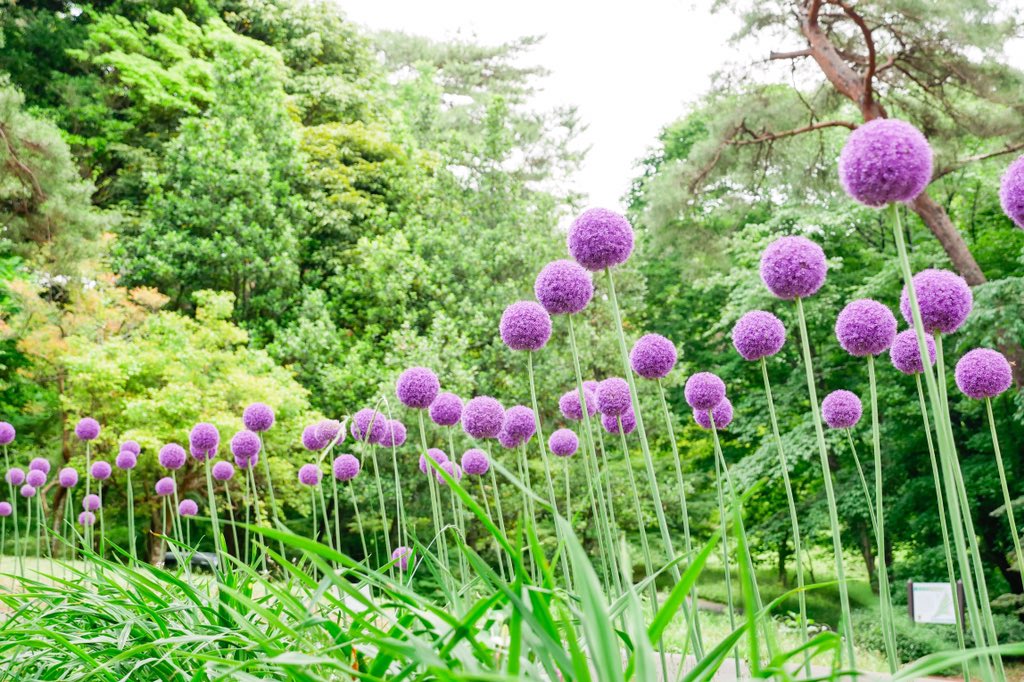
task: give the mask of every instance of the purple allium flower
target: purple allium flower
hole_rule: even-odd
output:
[[[600,381],[592,380],[586,380],[582,381],[582,385],[585,391],[589,391],[594,393],[596,398],[596,393],[598,389]]]
[[[568,260],[556,260],[546,265],[540,272],[535,281],[534,290],[536,298],[548,313],[553,315],[578,313],[586,308],[593,296],[594,290],[591,274],[578,263]]]
[[[570,254],[580,265],[591,271],[598,271],[624,263],[630,257],[634,244],[633,228],[625,217],[610,210],[599,208],[592,208],[581,213],[570,226],[567,238],[567,243]]]
[[[496,439],[501,447],[511,450],[518,447],[517,441],[509,434],[503,430],[497,434]]]
[[[58,473],[58,480],[60,485],[65,488],[70,488],[76,486],[79,479],[78,473],[74,468],[68,467],[63,467]]]
[[[597,393],[597,408],[602,414],[614,416],[620,415],[631,409],[631,398],[628,384],[626,380],[616,377],[603,380],[599,385]]]
[[[359,459],[350,454],[341,454],[333,460],[333,474],[338,481],[349,481],[359,474],[361,466]]]
[[[737,351],[745,360],[752,361],[772,356],[780,351],[786,340],[786,330],[780,319],[770,312],[758,310],[754,310],[743,315],[736,323],[732,331],[733,344]]]
[[[419,467],[422,473],[428,473],[428,468],[433,469],[429,467],[426,457],[427,455],[435,462],[442,465],[449,460],[447,456],[441,449],[434,448],[427,449],[426,455],[421,455],[419,459]]]
[[[197,423],[192,429],[189,435],[190,451],[193,457],[199,460],[210,459],[215,458],[219,446],[220,438],[218,430],[213,424],[207,423]]]
[[[462,415],[462,428],[470,437],[477,439],[496,438],[502,429],[504,417],[504,408],[495,398],[487,396],[477,396],[468,401],[464,407]]]
[[[6,445],[10,443],[15,439],[16,433],[15,428],[9,423],[4,421],[0,423],[0,445]]]
[[[475,448],[471,448],[464,453],[461,460],[462,470],[467,474],[477,476],[487,473],[490,467],[489,459],[486,453],[482,450]]]
[[[451,477],[456,481],[461,481],[463,474],[463,469],[455,462],[450,460],[441,464],[441,468]],[[439,472],[435,472],[438,482],[442,485],[448,486],[448,484]]]
[[[5,478],[8,483],[13,486],[21,486],[25,481],[25,474],[23,470],[17,467],[12,467],[7,472]]]
[[[158,460],[163,467],[167,469],[174,470],[180,469],[185,464],[186,458],[186,454],[184,449],[179,445],[175,443],[171,443],[162,447],[158,454]]]
[[[872,207],[880,207],[893,202],[909,202],[922,193],[932,178],[932,151],[924,135],[912,125],[904,121],[893,119],[875,119],[864,124],[851,132],[839,157],[839,173],[841,185],[850,196],[859,202]]]
[[[41,457],[37,457],[32,459],[29,465],[29,470],[36,470],[40,471],[44,474],[48,474],[51,469],[51,464],[48,459]]]
[[[230,462],[221,460],[217,462],[212,466],[211,473],[215,480],[224,482],[232,479],[235,473],[235,467]]]
[[[396,419],[386,421],[384,435],[380,441],[380,445],[387,448],[402,446],[406,442],[407,436],[407,430],[404,424],[400,421]]]
[[[36,493],[36,489],[32,486],[27,484],[27,483],[20,488],[20,495],[25,498],[29,498],[34,497]]]
[[[1002,177],[999,194],[1002,208],[1005,213],[1019,228],[1024,229],[1024,156],[1021,156],[1011,163]]]
[[[969,286],[963,278],[948,270],[928,269],[915,274],[912,280],[925,330],[930,333],[939,332],[946,334],[954,333],[964,322],[973,308],[973,295]],[[905,285],[901,295],[900,308],[902,315],[909,325],[913,325],[913,321],[907,289]]]
[[[132,440],[128,440],[121,444],[119,451],[125,451],[130,452],[137,457],[141,454],[141,448],[138,442]]]
[[[909,329],[897,334],[890,349],[890,358],[895,368],[905,374],[911,375],[924,372],[915,330]],[[936,354],[935,342],[932,336],[926,334],[925,339],[929,357],[929,365],[934,365]]]
[[[118,469],[125,470],[134,469],[137,464],[137,455],[127,450],[121,450],[115,458],[115,464]]]
[[[308,486],[315,486],[319,484],[322,476],[322,472],[316,464],[309,463],[302,466],[298,473],[298,479],[301,484]]]
[[[997,351],[985,348],[977,348],[966,353],[957,363],[955,370],[955,378],[958,388],[967,396],[975,399],[994,398],[1011,387],[1013,379],[1011,366],[1005,357]]]
[[[603,426],[608,433],[615,434],[619,433],[619,428],[617,420],[621,420],[622,428],[625,434],[631,433],[636,427],[636,421],[635,414],[632,409],[618,416],[607,414],[602,415],[601,420]]]
[[[578,389],[572,389],[561,396],[559,400],[559,408],[561,413],[566,419],[578,421],[583,419],[583,414],[580,402]],[[583,399],[589,416],[594,416],[597,411],[598,402],[596,391],[588,390],[585,388],[583,392],[584,397]]]
[[[825,255],[821,247],[812,241],[802,236],[784,236],[768,245],[762,255],[760,267],[761,278],[767,287],[776,297],[786,300],[811,296],[819,290],[824,282],[827,270]]]
[[[7,517],[11,515],[13,511],[13,507],[10,503],[6,501],[2,501],[0,504],[0,517]]]
[[[870,355],[877,356],[889,348],[895,338],[897,329],[897,321],[891,310],[883,304],[871,299],[858,299],[847,304],[838,316],[835,326],[835,334],[842,348],[853,356],[862,357]]]
[[[378,443],[383,438],[385,430],[386,417],[378,411],[369,408],[365,408],[358,411],[352,418],[350,428],[351,433],[356,440],[361,442]]]
[[[156,482],[155,489],[156,494],[160,496],[167,496],[173,494],[176,488],[176,485],[174,479],[170,477],[163,477]]]
[[[408,570],[409,562],[413,554],[413,550],[406,546],[399,546],[393,551],[391,559],[396,562],[396,565],[400,571],[404,572]]]
[[[230,449],[233,455],[236,465],[241,469],[247,469],[255,465],[258,461],[261,448],[261,442],[259,436],[255,433],[248,430],[243,430],[238,432],[231,438],[230,445]]]
[[[579,444],[578,438],[572,430],[565,428],[556,430],[550,437],[548,445],[551,452],[555,455],[561,457],[568,457],[573,455],[577,452]]]
[[[345,435],[340,421],[332,419],[324,419],[316,424],[317,432],[325,447],[333,443],[336,445],[344,442]]]
[[[828,394],[822,402],[821,409],[822,416],[827,425],[833,429],[848,429],[854,427],[861,418],[863,410],[861,400],[852,392],[845,390],[837,390]]]
[[[499,330],[502,341],[513,351],[537,351],[543,348],[551,336],[552,324],[548,312],[538,303],[531,301],[520,301],[511,304],[503,311],[499,326]]]
[[[396,394],[399,400],[408,407],[415,409],[425,409],[429,407],[438,395],[440,388],[439,380],[435,373],[429,369],[422,367],[412,367],[405,370],[399,377],[396,383]]]
[[[304,448],[311,451],[317,451],[325,447],[326,443],[322,436],[317,424],[312,424],[304,428],[301,437],[301,441]]]
[[[725,429],[730,425],[733,419],[734,413],[733,407],[728,398],[723,398],[710,412],[711,418],[713,418],[715,429]],[[695,421],[702,429],[711,430],[711,419],[709,419],[709,411],[704,411],[694,410],[693,415]]]
[[[521,405],[517,405],[508,409],[504,414],[502,429],[498,436],[500,441],[502,433],[513,448],[526,443],[535,435],[536,428],[535,416],[532,409]]]
[[[109,479],[112,473],[112,467],[108,462],[100,460],[93,463],[91,469],[91,475],[94,479],[102,481]]]
[[[79,524],[86,527],[94,525],[96,521],[96,517],[94,513],[88,511],[84,511],[79,514],[78,519]]]
[[[100,425],[94,418],[87,417],[80,420],[75,427],[75,434],[80,440],[89,441],[96,439],[100,432]]]
[[[440,426],[453,426],[461,420],[463,404],[461,399],[456,394],[449,392],[443,392],[438,395],[430,406],[429,411],[429,416],[434,423]]]
[[[647,379],[658,379],[666,377],[674,367],[677,361],[677,352],[673,343],[665,337],[658,334],[651,333],[643,336],[634,344],[630,354],[631,368],[640,376]]]
[[[42,487],[46,482],[47,477],[46,474],[39,470],[31,470],[27,473],[26,480],[27,484],[35,488]]]
[[[178,510],[180,516],[185,517],[195,517],[198,513],[198,505],[193,499],[184,499],[179,503]]]
[[[697,411],[707,411],[712,409],[726,397],[726,387],[721,378],[711,372],[700,372],[690,376],[686,382],[684,390],[685,398],[690,407]]]
[[[263,432],[269,430],[273,425],[275,421],[275,415],[273,409],[266,404],[257,402],[249,405],[244,409],[242,418],[245,428],[254,432]]]
[[[90,494],[85,496],[82,502],[83,510],[90,511],[97,511],[101,505],[101,498],[96,494]]]

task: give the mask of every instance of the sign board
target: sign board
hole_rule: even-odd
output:
[[[913,582],[908,585],[909,589],[910,609],[913,620],[918,623],[951,624],[955,625],[957,621],[956,611],[958,607],[952,586],[947,582]]]

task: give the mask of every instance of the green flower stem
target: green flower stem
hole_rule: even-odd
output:
[[[254,511],[256,524],[261,526],[262,522],[262,511],[259,501],[256,497],[257,490],[253,468],[251,465],[246,469],[248,476],[247,486],[249,486],[252,494],[251,503]],[[267,556],[264,550],[260,555],[263,574],[268,573]],[[247,542],[254,552],[257,547],[253,546],[252,539],[246,532]]]
[[[489,496],[487,495],[483,480],[483,475],[476,476],[480,492],[480,496],[484,503],[486,512],[488,516],[493,522],[495,518],[491,511],[491,506],[489,500]],[[502,580],[507,582],[507,578],[505,574],[505,563],[501,548],[496,538],[494,540],[495,552]],[[492,481],[494,480],[493,467],[488,467],[492,474]]]
[[[332,498],[334,521],[334,547],[336,551],[341,552],[341,529],[339,503],[338,488],[338,480],[333,474],[333,466],[330,478],[331,478],[332,486]]]
[[[364,557],[364,560],[368,560],[369,556],[365,535],[358,504],[352,481],[350,480],[348,484],[356,522]]]
[[[215,496],[214,492],[213,479],[211,472],[210,457],[204,458],[204,464],[209,510],[212,525],[214,534],[214,539],[215,554],[218,558],[218,565],[215,574],[220,575],[225,569],[223,558],[223,547]]]
[[[128,523],[129,543],[131,562],[137,561],[136,540],[134,498],[132,480],[131,476],[132,470],[128,469],[126,473],[126,495],[128,511]]]
[[[614,506],[611,482],[611,473],[608,456],[603,437],[603,426],[599,423],[592,422],[594,433],[591,434],[591,443],[594,443],[594,434],[596,432],[597,450],[600,454],[600,460],[595,456],[596,481],[604,497],[604,504],[608,517],[609,537],[618,540],[622,537]],[[616,564],[616,569],[612,577],[612,581],[618,594],[622,593],[624,588],[623,571],[621,564],[623,553],[615,550],[614,557]]]
[[[103,484],[101,480],[98,483],[98,494],[100,498],[100,506],[98,510],[98,516],[100,532],[99,539],[99,556],[102,558],[105,554],[105,532],[103,494]],[[42,508],[40,499],[39,510],[39,516],[37,524],[42,521]],[[38,542],[39,544],[38,532],[37,535],[37,563],[38,561],[39,549]]]
[[[75,555],[75,530],[72,518],[73,511],[72,494],[72,490],[70,487],[66,492],[64,507],[64,522],[61,531],[61,535],[65,542],[65,548],[63,554],[65,559],[73,559]],[[17,526],[15,525],[13,530],[17,531]]]
[[[495,468],[492,464],[489,469],[492,491],[498,523],[503,537],[508,537],[504,521],[504,515],[501,502],[501,497],[495,472]],[[499,563],[502,567],[502,574],[504,579],[509,580],[514,577],[514,569],[512,565],[511,558],[501,551],[500,544],[495,540]],[[489,444],[486,446],[489,461],[493,463],[493,458]],[[508,575],[505,579],[505,571],[504,567],[507,560]]]
[[[166,554],[168,543],[166,542],[167,524],[167,507],[168,499],[166,495],[161,496],[162,506],[162,519],[161,532],[162,536],[161,543],[163,550],[161,553],[161,566],[165,563]]]
[[[443,529],[442,516],[440,508],[440,499],[437,490],[435,469],[427,462],[426,473],[431,502],[432,513],[435,535],[439,537],[439,544],[440,560],[443,565],[442,578],[446,582],[449,568],[446,536]],[[417,410],[421,445],[422,457],[429,458],[424,419],[422,410]]]
[[[232,537],[236,553],[241,555],[241,551],[236,523],[231,495],[228,481],[224,481],[224,490],[230,522],[232,529]]]
[[[18,519],[17,498],[13,484],[8,481],[9,496],[8,498],[12,504],[13,531],[14,535],[15,554],[19,564],[20,575],[24,578],[24,560],[21,552],[20,543],[20,536]],[[5,466],[5,475],[10,469],[9,455],[7,445],[3,445],[3,451]]]
[[[40,567],[41,549],[41,529],[44,524],[42,503],[41,500],[41,491],[34,496],[34,501],[37,509],[36,532],[36,566],[38,571]],[[103,536],[101,524],[101,531],[100,542],[102,547]],[[102,504],[99,510],[102,520]]]
[[[728,528],[722,481],[723,477],[722,466],[719,460],[716,438],[715,455],[715,477],[717,501],[720,523],[720,532],[722,536],[722,556],[730,631],[734,631],[736,627],[735,609],[732,588],[729,551]],[[733,647],[733,654],[737,679],[742,679],[739,651],[738,647]],[[756,656],[757,652],[751,652],[751,657]],[[709,418],[713,419],[709,410]]]
[[[313,486],[309,486],[310,490],[311,511],[312,523],[313,527],[312,538],[314,542],[318,542],[318,536],[319,532],[317,515],[316,498],[316,493]]]
[[[323,490],[323,485],[316,486],[319,496],[321,515],[321,519],[323,523],[324,533],[326,540],[325,544],[333,549],[338,550],[334,545],[334,540],[331,531],[327,509],[326,499]]]
[[[852,437],[852,433],[850,429],[845,429],[849,446],[854,460],[861,484],[867,507],[872,530],[875,535],[877,544],[877,538],[878,528],[876,520],[876,513],[874,507],[874,501],[868,485],[867,480]]]
[[[875,473],[875,518],[877,530],[879,581],[882,627],[885,637],[886,656],[891,674],[895,673],[900,664],[897,646],[890,587],[886,562],[883,493],[883,478],[878,405],[874,355],[867,355],[872,425],[872,437]]]
[[[461,503],[453,492],[453,504],[457,504],[458,514],[455,519],[458,531],[461,533],[463,544],[465,544],[465,525],[463,515],[464,511]],[[464,584],[468,579],[468,563],[464,552],[459,550],[459,558],[460,570]],[[452,427],[446,427],[449,451],[454,462],[455,447]]]
[[[453,517],[456,529],[459,534],[460,543],[465,544],[465,533],[463,519],[463,509],[461,501],[453,490],[449,490],[450,504]],[[458,553],[460,570],[461,582],[463,589],[469,584],[468,564],[465,558],[465,554],[460,548]]]
[[[262,433],[258,434],[261,447],[261,458],[263,465],[264,475],[266,479],[271,505],[271,518],[273,522],[273,527],[276,528],[280,525],[279,512],[269,464],[269,454],[266,449]],[[287,559],[283,540],[278,540],[279,550],[281,558]]]
[[[392,463],[395,488],[396,508],[396,512],[398,523],[398,539],[400,545],[408,547],[408,525],[402,492],[400,474],[398,464],[397,447],[392,440]],[[338,547],[340,552],[340,536],[337,548]]]
[[[991,399],[986,397],[985,402],[995,457],[1007,514],[1007,518],[1015,548],[1018,570],[1024,570],[1024,553],[1022,549],[1013,511],[1013,502],[1008,488],[1006,474],[1001,454],[993,412]]]
[[[372,463],[378,498],[379,509],[384,537],[387,561],[389,561],[393,552],[390,537],[390,526],[387,515],[384,495],[378,466],[377,455],[377,451],[375,445],[370,445],[370,458]],[[394,567],[391,570],[393,573]]]
[[[517,470],[519,479],[525,488],[520,490],[521,494],[521,508],[520,525],[525,527],[526,518],[536,519],[536,515],[532,501],[528,495],[527,490],[532,490],[532,486],[527,468],[525,443],[515,448]],[[530,566],[530,573],[535,584],[538,578],[538,558],[532,554],[532,548],[528,550],[524,546],[523,552],[524,560],[529,550],[531,557]]]
[[[622,449],[634,502],[634,511],[636,515],[644,561],[645,573],[645,578],[649,578],[654,575],[653,564],[646,527],[646,522],[641,505],[636,481],[626,437],[622,427],[621,417],[616,416],[616,421],[621,442]],[[651,581],[650,585],[651,591],[651,603],[652,613],[656,614],[659,607],[659,602],[655,582]],[[627,574],[630,578],[632,584],[632,566],[628,566]]]
[[[84,474],[86,486],[86,499],[91,493],[91,441],[86,441],[86,465]],[[86,533],[89,550],[93,551],[93,525],[89,525]],[[26,546],[26,555],[28,550]],[[29,542],[26,538],[26,543]]]
[[[792,485],[789,474],[789,468],[782,441],[767,366],[766,359],[762,357],[760,362],[771,424],[785,489],[790,518],[791,530],[793,534],[797,573],[800,627],[801,631],[801,643],[806,644],[808,640],[808,627],[804,570],[802,554],[802,543],[796,504]],[[810,656],[804,656],[805,670],[810,676]]]
[[[835,495],[817,394],[805,317],[801,298],[796,296],[795,300],[797,309],[807,386],[819,453],[829,512],[829,519],[835,557],[836,576],[838,583],[842,616],[843,621],[840,626],[840,632],[845,634],[845,641],[847,652],[847,668],[856,669],[856,659],[848,587],[846,580],[841,536]]]

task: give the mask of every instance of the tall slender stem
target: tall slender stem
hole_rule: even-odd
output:
[[[232,529],[232,539],[234,544],[235,552],[241,556],[242,551],[240,547],[236,521],[235,522],[234,507],[233,502],[231,497],[229,483],[225,479],[224,484],[224,490],[230,522]]]
[[[722,557],[724,573],[724,578],[730,631],[734,631],[736,627],[730,564],[727,515],[724,500],[722,467],[720,463],[716,445],[715,454],[715,479],[717,500],[720,523],[720,532],[722,536]],[[737,680],[741,678],[740,656],[738,647],[733,647],[733,654]],[[756,656],[757,652],[751,652],[751,656]],[[714,421],[709,410],[709,418]]]
[[[637,521],[644,561],[645,571],[645,578],[650,578],[654,573],[652,559],[646,527],[646,522],[640,501],[636,479],[633,469],[627,441],[622,425],[621,417],[615,417],[620,437],[622,450],[631,489],[633,493],[634,511]],[[655,614],[658,608],[658,600],[654,580],[650,583],[651,589],[651,608]],[[627,572],[630,577],[630,582],[632,585],[632,565]]]
[[[436,472],[428,461],[426,468],[426,474],[428,481],[435,535],[438,536],[441,563],[443,564],[442,579],[447,582],[447,572],[449,568],[447,546],[447,541],[443,530],[442,517],[436,483]],[[424,419],[422,410],[417,410],[422,454],[425,459],[430,457],[428,452]]]
[[[502,507],[501,498],[494,466],[489,466],[489,472],[495,505],[495,510],[502,536],[508,537],[504,521],[504,515]],[[508,580],[514,579],[514,571],[511,560],[511,557],[507,557],[502,551],[499,543],[495,539],[496,550],[498,554],[499,563],[502,565],[502,574],[504,579],[505,573],[504,562],[507,561],[508,573]],[[493,461],[490,447],[488,444],[487,449],[489,461]]]
[[[100,505],[98,511],[100,533],[99,538],[99,556],[102,558],[105,554],[105,523],[104,518],[103,487],[102,481],[98,481],[98,494],[100,498]],[[40,503],[39,513],[40,511],[40,522],[42,519],[41,514],[43,510]],[[37,548],[37,555],[38,553],[38,546]]]
[[[357,500],[352,482],[350,481],[348,485],[352,502],[362,549],[363,550],[364,560],[368,560],[369,556],[365,535]]]
[[[404,508],[404,504],[401,487],[399,470],[397,460],[397,448],[392,438],[392,445],[391,450],[394,482],[395,488],[396,520],[398,527],[398,534],[397,536],[398,544],[402,546],[408,546],[406,513]],[[340,537],[336,549],[340,552]]]
[[[209,510],[214,535],[214,539],[215,556],[218,558],[216,574],[224,570],[222,547],[222,539],[220,531],[219,521],[211,472],[210,457],[204,458],[204,464]]]
[[[266,479],[271,505],[271,511],[272,525],[275,529],[279,524],[279,514],[269,461],[269,456],[262,433],[258,433],[260,441],[261,449],[260,458],[263,464],[264,475]],[[278,539],[279,549],[281,558],[286,558],[285,549],[283,540]]]
[[[331,478],[332,486],[332,498],[334,521],[334,547],[336,551],[341,552],[341,531],[338,488],[338,480],[333,474],[333,466],[330,478]]]
[[[14,535],[15,555],[18,561],[20,568],[20,575],[24,578],[24,562],[20,547],[20,536],[18,519],[17,500],[14,485],[8,480],[9,499],[12,505],[13,531]],[[10,464],[7,444],[3,445],[3,451],[5,466],[5,476],[10,470]]]
[[[1007,517],[1016,554],[1018,571],[1024,571],[1024,552],[1022,552],[1020,540],[1017,530],[1013,508],[1013,502],[1008,487],[1005,469],[1001,454],[992,406],[991,399],[986,397],[985,402],[995,457],[1001,485]]]
[[[611,484],[611,474],[608,456],[603,437],[603,425],[596,421],[592,423],[594,433],[591,434],[591,444],[595,443],[594,434],[596,433],[597,448],[594,458],[594,479],[603,497],[607,518],[609,541],[613,546],[622,536],[617,520]],[[619,595],[623,592],[624,583],[622,561],[623,554],[619,551],[614,551],[615,568],[612,577],[612,582]]]
[[[134,497],[132,481],[132,471],[130,468],[126,470],[126,495],[128,511],[128,522],[129,544],[131,561],[135,562],[138,558],[136,547],[135,513],[134,504]]]
[[[370,444],[370,458],[372,463],[378,498],[379,510],[382,525],[382,529],[384,536],[387,560],[390,561],[392,553],[392,547],[390,537],[390,526],[386,510],[385,499],[383,494],[382,483],[378,467],[376,446]],[[390,571],[393,572],[394,566]]]
[[[854,443],[850,429],[845,429],[848,441],[861,484],[869,516],[869,520],[876,539],[876,546],[878,541],[878,528],[876,520],[876,514],[874,506],[874,500],[872,495],[860,460]]]

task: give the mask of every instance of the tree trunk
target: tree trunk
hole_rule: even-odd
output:
[[[909,204],[910,208],[917,214],[940,242],[956,269],[969,285],[974,286],[986,282],[985,277],[958,230],[953,224],[943,207],[925,192]]]
[[[874,585],[875,580],[876,566],[873,540],[865,526],[861,526],[858,533],[858,540],[860,549],[868,574],[869,580],[869,584]]]
[[[784,587],[788,587],[788,575],[786,569],[787,548],[788,549],[786,538],[783,538],[778,545],[778,564],[777,568],[778,572],[778,577],[780,584]]]

